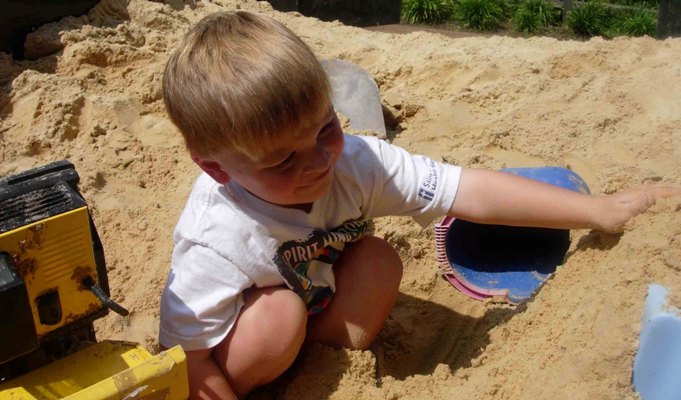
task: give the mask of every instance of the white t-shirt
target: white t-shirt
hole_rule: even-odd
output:
[[[174,233],[174,247],[170,272],[161,302],[160,343],[168,347],[179,345],[189,351],[210,348],[220,343],[231,329],[243,304],[242,292],[251,286],[262,287],[285,285],[294,290],[313,308],[322,307],[335,289],[332,265],[346,243],[360,238],[366,230],[366,221],[376,217],[391,215],[411,216],[424,227],[434,218],[445,215],[454,201],[461,172],[461,167],[438,163],[427,157],[412,155],[400,148],[375,138],[346,135],[344,149],[337,163],[330,189],[323,197],[314,202],[310,212],[276,206],[257,198],[234,182],[222,186],[204,173],[197,179]]]

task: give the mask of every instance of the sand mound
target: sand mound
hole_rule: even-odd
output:
[[[593,192],[609,192],[640,183],[661,181],[681,184],[681,91],[681,40],[626,39],[561,42],[546,38],[514,39],[501,37],[452,39],[430,33],[391,35],[275,12],[264,2],[231,0],[207,2],[103,0],[89,15],[43,26],[28,37],[26,53],[35,61],[17,61],[0,54],[0,156],[2,176],[66,157],[75,163],[82,178],[81,189],[88,200],[105,247],[113,297],[131,309],[131,317],[109,316],[98,324],[98,337],[140,341],[154,350],[158,328],[158,303],[170,260],[172,230],[198,170],[185,153],[179,134],[164,115],[159,81],[167,54],[187,27],[212,11],[238,8],[263,12],[283,21],[311,45],[321,58],[341,58],[361,65],[375,76],[385,103],[395,112],[399,131],[394,142],[414,152],[470,167],[486,167],[559,165],[569,167],[585,178]],[[519,307],[479,303],[460,294],[438,277],[432,232],[399,217],[377,221],[377,231],[400,250],[406,269],[399,300],[376,344],[379,363],[371,353],[315,347],[288,374],[255,397],[280,396],[287,399],[349,398],[608,399],[636,398],[630,384],[646,284],[656,282],[670,287],[681,305],[681,207],[678,201],[665,201],[637,219],[622,236],[575,230],[566,262],[528,305]],[[376,369],[383,384],[376,385]]]

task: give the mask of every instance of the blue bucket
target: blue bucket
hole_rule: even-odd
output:
[[[436,245],[439,261],[445,277],[461,291],[471,297],[482,300],[489,298],[494,298],[514,303],[519,303],[527,300],[563,261],[570,244],[569,230],[555,229],[518,227],[478,224],[448,217],[436,226]],[[581,177],[568,169],[557,167],[542,167],[540,168],[509,168],[504,171],[578,192],[589,193],[588,187]]]

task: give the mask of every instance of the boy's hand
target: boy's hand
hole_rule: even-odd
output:
[[[644,212],[649,208],[655,204],[657,200],[673,196],[681,196],[681,187],[656,185],[646,185],[628,189],[611,195],[601,197],[601,206],[597,219],[595,229],[613,233],[623,231],[627,222],[637,215]]]

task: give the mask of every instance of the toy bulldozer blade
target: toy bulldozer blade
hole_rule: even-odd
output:
[[[188,395],[186,358],[182,349],[178,346],[154,356],[135,344],[123,342],[104,341],[95,344],[41,368],[0,385],[0,400],[54,400],[58,399],[83,400],[125,399],[172,400],[186,399]]]
[[[113,311],[125,316],[129,312],[110,298],[103,249],[85,200],[77,189],[79,177],[70,161],[62,161],[0,179],[0,400],[46,400],[67,398],[72,400],[127,399],[185,399],[188,395],[186,356],[179,346],[154,356],[141,347],[130,343],[106,341],[96,343],[93,322]]]

